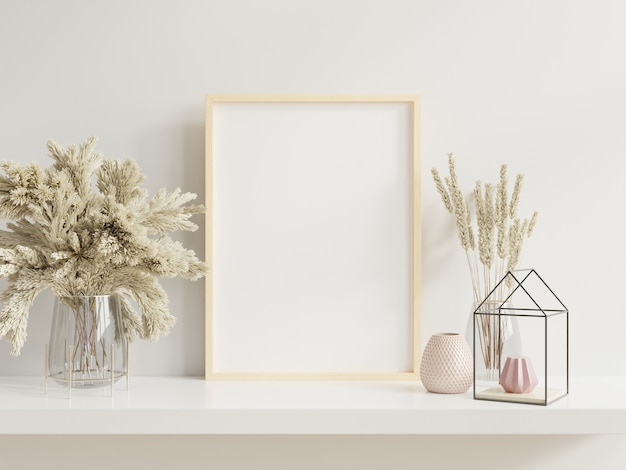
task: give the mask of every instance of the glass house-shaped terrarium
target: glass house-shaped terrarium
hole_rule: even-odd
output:
[[[569,311],[536,271],[528,270],[509,271],[497,284],[487,297],[479,304],[473,314],[474,398],[480,400],[500,401],[541,405],[546,405],[567,395],[569,391]]]

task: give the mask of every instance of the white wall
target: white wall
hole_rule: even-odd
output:
[[[626,374],[626,343],[621,340],[626,321],[620,297],[626,251],[622,237],[621,206],[626,197],[624,149],[625,145],[626,67],[624,59],[626,4],[620,0],[568,0],[509,2],[494,0],[318,0],[314,1],[254,0],[111,0],[104,2],[77,0],[1,0],[0,5],[0,114],[1,158],[46,164],[45,143],[49,137],[63,144],[78,142],[93,133],[100,137],[100,150],[108,156],[134,157],[148,176],[148,189],[181,187],[204,198],[204,93],[422,93],[423,105],[423,266],[423,341],[436,331],[463,331],[471,302],[468,271],[451,220],[441,204],[430,180],[430,167],[445,169],[447,152],[456,152],[460,177],[468,192],[476,179],[495,180],[500,163],[526,175],[521,211],[539,210],[540,217],[534,237],[528,243],[523,264],[537,269],[571,310],[571,372],[576,375]],[[200,375],[203,370],[204,284],[174,280],[165,282],[178,323],[171,334],[157,343],[135,343],[132,348],[132,374]],[[42,347],[47,335],[52,296],[44,295],[33,305],[27,345],[19,359],[10,357],[6,341],[0,347],[0,374],[41,374]],[[180,238],[203,256],[204,228]]]

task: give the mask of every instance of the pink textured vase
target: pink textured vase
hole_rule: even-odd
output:
[[[508,357],[502,370],[499,382],[506,392],[511,393],[529,393],[538,385],[538,380],[531,362],[530,358],[526,357]]]
[[[463,336],[457,333],[442,333],[431,336],[423,352],[420,368],[420,375],[422,383],[428,391],[436,393],[454,394],[466,392],[471,386],[473,382],[473,367],[472,352]]]

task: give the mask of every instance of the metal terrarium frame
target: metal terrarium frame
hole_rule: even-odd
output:
[[[556,294],[534,269],[508,271],[473,312],[473,334],[474,380],[473,391],[476,400],[502,401],[544,405],[569,394],[569,311]],[[504,332],[513,317],[520,318],[536,318],[543,319],[543,393],[535,393],[532,399],[523,394],[505,393],[498,385],[481,392],[477,392],[477,355],[477,345],[483,353],[485,347],[492,347],[496,353],[492,365],[496,375],[490,379],[499,383],[502,366],[502,351],[506,340]],[[565,365],[564,387],[557,390],[549,390],[549,330],[549,320],[565,315],[564,336],[565,353],[564,355]],[[546,291],[556,303],[547,309],[544,302],[539,302],[536,295],[531,294],[531,290],[528,285],[531,281],[536,282],[545,287]],[[492,337],[485,339],[478,330],[487,323],[492,326]],[[525,306],[516,306],[511,300],[516,299],[522,294],[526,300]],[[491,344],[486,345],[485,340],[491,341]]]

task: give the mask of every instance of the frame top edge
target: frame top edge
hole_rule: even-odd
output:
[[[269,103],[274,102],[417,102],[421,99],[419,94],[205,94],[207,102],[265,102]]]

